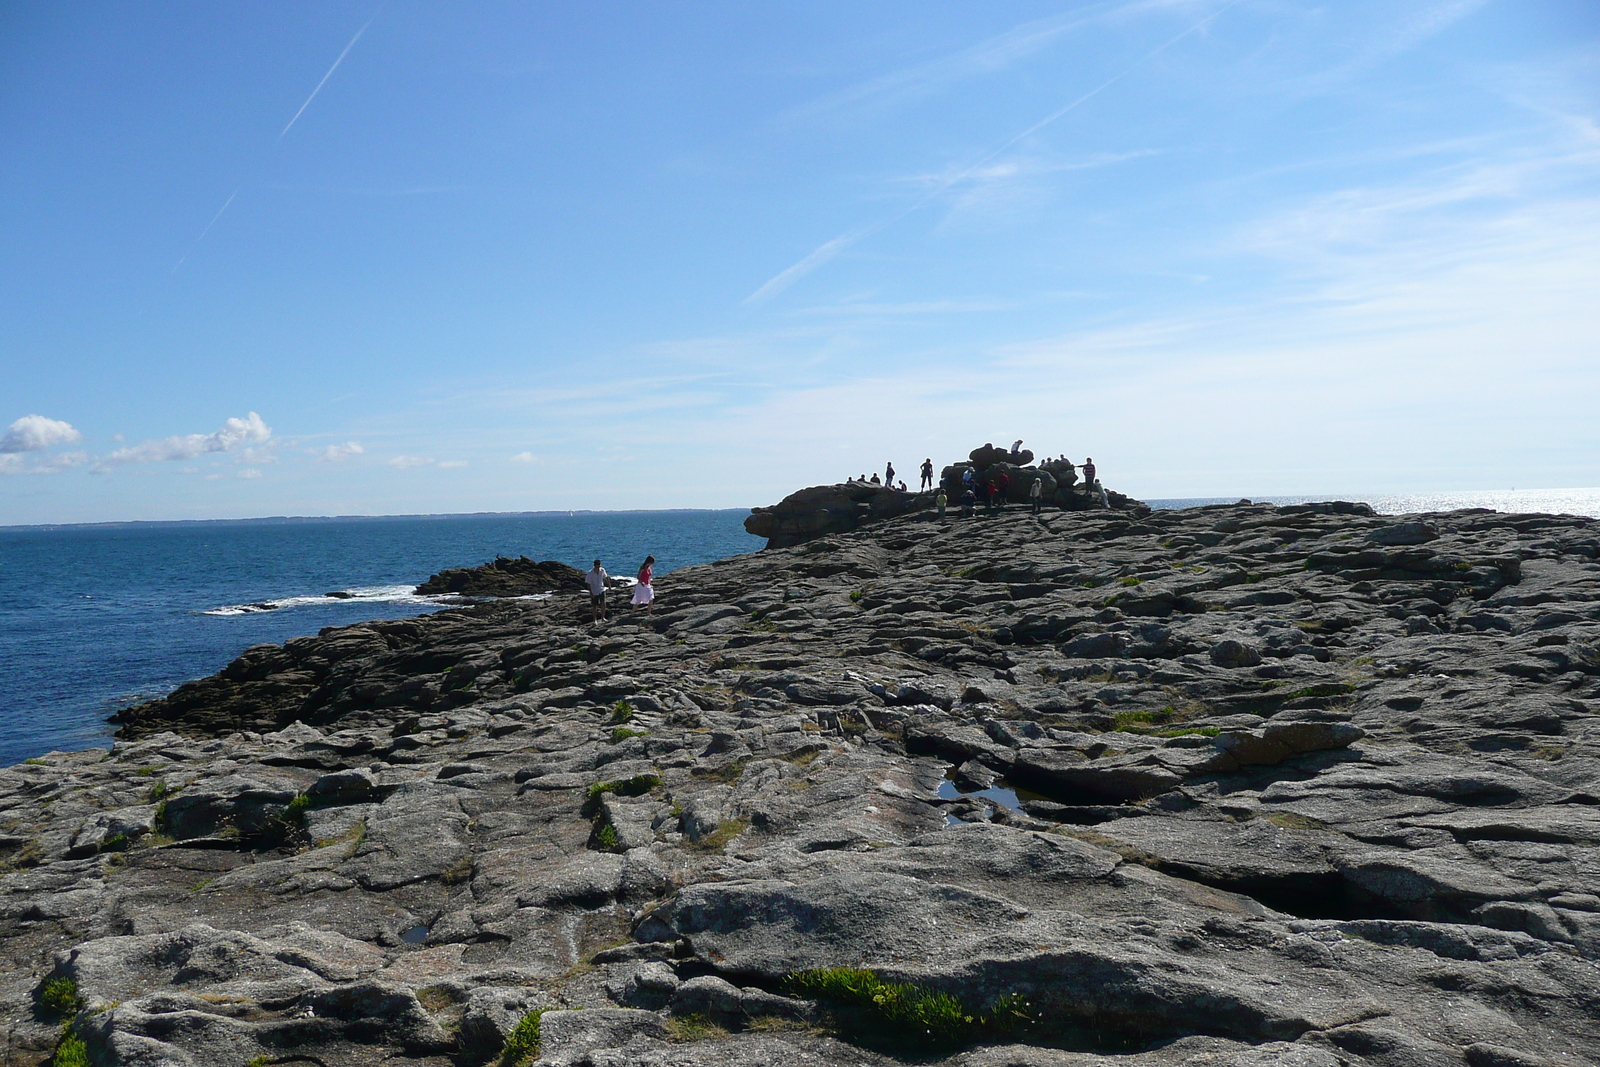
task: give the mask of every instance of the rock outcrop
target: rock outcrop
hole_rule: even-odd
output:
[[[536,562],[525,556],[515,558],[501,557],[480,566],[446,569],[434,575],[418,586],[416,592],[421,595],[458,594],[468,596],[509,597],[581,588],[583,581],[583,572],[569,565],[556,561]]]
[[[928,509],[934,505],[933,492],[901,492],[870,482],[849,482],[811,487],[794,492],[774,506],[753,508],[744,525],[748,533],[768,540],[767,548],[789,548],[826,535],[846,533],[876,522]],[[1043,480],[1044,502],[1053,509],[1081,511],[1103,508],[1146,515],[1150,510],[1144,503],[1107,489],[1103,503],[1098,493],[1072,490],[1079,476],[1069,462],[1049,461],[1035,468],[1031,449],[1013,451],[987,444],[971,451],[968,461],[943,468],[940,485],[946,490],[949,507],[958,510],[964,488],[963,475],[970,470],[983,485],[1005,474],[1005,504],[1029,504],[1032,483]]]
[[[951,1067],[1465,1067],[1595,1064],[1600,1033],[1600,521],[1469,511],[1393,520],[1351,504],[1003,514],[942,524],[924,511],[661,577],[655,613],[590,627],[582,592],[474,605],[251,649],[220,675],[132,712],[113,751],[58,754],[0,771],[0,1003],[13,1064],[39,1064],[65,1039],[93,1064],[518,1063],[611,1065],[940,1062]],[[872,971],[876,996],[853,1001],[850,970]]]
[[[751,535],[768,539],[768,548],[788,548],[824,535],[850,532],[864,525],[931,507],[934,494],[902,492],[872,483],[852,482],[811,487],[791,494],[774,506],[753,508],[743,526]]]

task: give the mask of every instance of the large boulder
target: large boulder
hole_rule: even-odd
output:
[[[986,469],[998,463],[1008,463],[1018,466],[1026,465],[1032,463],[1035,454],[1026,448],[1016,452],[987,443],[979,448],[972,450],[969,454],[970,463],[980,470]]]
[[[557,561],[536,562],[525,556],[514,558],[502,557],[476,567],[446,569],[434,575],[416,588],[419,595],[455,594],[473,596],[519,596],[563,590],[576,590],[583,586],[583,571]]]
[[[748,533],[768,539],[767,548],[786,548],[829,534],[849,532],[864,524],[905,514],[931,506],[933,494],[902,492],[871,483],[848,482],[839,484],[809,487],[791,494],[774,506],[754,508],[743,524]]]

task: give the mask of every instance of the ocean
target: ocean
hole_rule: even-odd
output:
[[[0,528],[0,767],[42,754],[110,744],[111,727],[103,721],[120,707],[162,696],[182,682],[217,672],[249,645],[316,633],[321,627],[437,611],[439,602],[414,595],[414,587],[440,569],[484,563],[498,555],[555,559],[586,570],[597,555],[614,575],[632,577],[646,553],[657,556],[657,573],[759,549],[765,543],[742,530],[747,509],[728,510],[326,519],[281,519]]]
[[[121,707],[161,696],[183,682],[217,672],[249,645],[316,633],[321,627],[436,611],[439,602],[414,595],[414,586],[443,568],[479,564],[500,555],[560,560],[585,570],[598,554],[614,575],[631,576],[646,553],[658,557],[657,573],[756,550],[763,544],[743,531],[742,510],[215,521],[0,528],[0,767],[54,750],[76,750],[111,743],[106,718]],[[1600,489],[1360,496],[1382,513],[1398,514],[1472,507],[1600,516]],[[1150,500],[1158,509],[1235,502],[1238,498]],[[1257,502],[1298,503],[1325,497],[1257,497]]]

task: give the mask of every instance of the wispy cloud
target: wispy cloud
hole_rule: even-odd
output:
[[[197,238],[174,265],[171,271],[176,272],[182,265],[204,239],[211,229],[227,210],[239,193],[241,189],[235,189],[216,213],[203,229]]]
[[[407,470],[434,464],[435,460],[431,458],[400,454],[392,457],[386,461],[388,465],[398,470]]]
[[[1107,3],[1028,22],[947,55],[898,69],[828,94],[791,111],[790,118],[812,118],[852,111],[882,112],[950,89],[964,80],[997,74],[1041,53],[1080,30],[1152,12],[1168,12],[1203,6],[1206,0],[1135,0],[1121,3]]]
[[[348,441],[342,444],[330,445],[316,453],[319,462],[340,462],[365,453],[365,449],[358,441]]]
[[[879,229],[884,222],[842,234],[824,243],[797,262],[774,276],[743,300],[746,305],[761,304],[790,286],[807,274],[828,262],[862,238]]]
[[[1310,74],[1301,81],[1305,87],[1326,87],[1343,83],[1382,63],[1413,49],[1484,6],[1489,0],[1439,0],[1402,16],[1380,31],[1372,34],[1354,54],[1331,68]]]
[[[205,454],[227,452],[243,444],[267,442],[273,433],[257,413],[251,411],[246,418],[229,418],[220,429],[210,434],[193,434],[149,440],[128,448],[117,450],[101,458],[96,465],[103,468],[126,465],[192,459]]]
[[[852,245],[919,210],[961,183],[985,171],[997,159],[1011,149],[1082,106],[1184,39],[1202,31],[1226,12],[1240,5],[1245,0],[1230,0],[1174,36],[1168,38],[1119,71],[1087,91],[1080,94],[967,165],[953,170],[941,181],[937,181],[926,194],[908,207],[867,225],[844,233],[822,244],[802,259],[771,278],[743,301],[747,305],[761,304],[828,262]],[[1116,10],[1122,14],[1133,9],[1170,8],[1177,5],[1146,0],[1134,5],[1124,5]]]
[[[279,134],[279,141],[285,136],[306,110],[361,37],[377,16],[375,15],[357,31],[301,106]]]
[[[19,475],[23,474],[42,475],[59,473],[83,465],[89,461],[88,453],[81,451],[44,456],[29,456],[17,453],[0,453],[0,475]]]
[[[82,434],[69,423],[35,414],[21,417],[12,423],[5,434],[0,437],[0,453],[18,453],[44,450],[58,445],[82,441]]]

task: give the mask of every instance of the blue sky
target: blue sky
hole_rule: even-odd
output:
[[[1101,3],[389,3],[20,3],[0,13],[0,524],[159,518],[756,505],[801,486],[1022,437],[1042,452],[1094,456],[1107,485],[1144,497],[1600,486],[1600,7],[1587,0],[1126,0]]]

